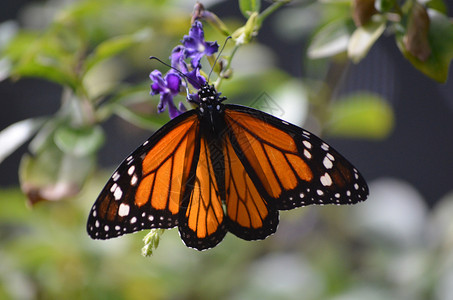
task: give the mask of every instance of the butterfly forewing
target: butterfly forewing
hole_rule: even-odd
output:
[[[368,193],[368,188],[365,181],[358,171],[343,157],[331,147],[314,135],[303,129],[260,111],[245,107],[234,105],[226,105],[225,116],[235,151],[260,192],[270,198],[277,209],[284,210],[311,204],[351,204],[366,200]]]
[[[197,135],[199,128],[199,120],[194,111],[190,111],[170,121],[141,146],[132,153],[118,168],[109,180],[97,199],[91,210],[87,226],[88,233],[94,239],[105,239],[149,228],[171,228],[178,225],[178,220],[181,198],[184,193],[185,183],[193,168],[194,158],[198,145]]]

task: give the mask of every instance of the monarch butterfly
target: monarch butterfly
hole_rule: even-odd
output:
[[[92,207],[86,229],[93,239],[107,239],[145,229],[178,227],[180,235],[186,246],[200,250],[215,247],[229,231],[243,240],[262,240],[275,232],[279,221],[279,210],[287,210],[311,204],[353,204],[365,200],[368,195],[368,187],[363,177],[346,159],[326,143],[308,131],[261,111],[242,106],[222,103],[226,98],[220,96],[212,85],[204,84],[198,93],[200,101],[199,106],[174,118],[155,133],[122,162],[109,180]]]

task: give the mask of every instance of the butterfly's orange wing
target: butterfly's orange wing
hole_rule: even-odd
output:
[[[91,210],[87,226],[88,233],[94,239],[105,239],[148,228],[171,228],[178,225],[181,200],[186,188],[186,184],[194,167],[199,146],[198,134],[199,130],[199,120],[195,111],[190,111],[170,121],[130,155],[116,170],[100,194]]]
[[[91,210],[87,226],[88,234],[94,239],[105,239],[149,228],[169,228],[178,226],[181,237],[187,246],[201,250],[213,247],[219,243],[228,231],[246,240],[262,239],[275,232],[278,224],[278,211],[311,204],[350,204],[365,200],[368,194],[368,188],[362,176],[346,159],[324,142],[307,131],[260,111],[236,105],[224,105],[222,119],[203,118],[198,110],[189,111],[172,120],[152,136],[120,165],[102,191]]]
[[[223,185],[219,182],[218,169],[216,169],[216,161],[213,154],[212,143],[210,146],[209,142],[213,143],[215,141],[208,141],[205,136],[200,136],[200,148],[199,155],[193,176],[188,182],[188,188],[185,195],[180,216],[179,232],[182,239],[187,246],[201,250],[213,247],[219,243],[224,237],[227,232],[224,221],[224,214],[222,200],[224,194]]]
[[[275,210],[285,210],[312,204],[352,204],[367,199],[368,189],[366,182],[356,169],[343,157],[331,147],[314,135],[303,129],[260,111],[245,107],[234,105],[225,105],[225,120],[229,139],[232,143],[226,143],[226,157],[232,167],[226,168],[227,186],[231,182],[230,186],[240,186],[241,188],[227,189],[227,216],[230,221],[229,230],[238,236],[247,239],[261,239],[274,232],[278,222],[278,214]]]
[[[269,202],[269,198],[264,197],[262,192],[259,191],[259,186],[255,184],[239,158],[231,143],[230,139],[227,135],[224,147],[225,160],[226,204],[226,210],[228,230],[242,239],[249,240],[263,239],[276,231],[278,223],[278,212],[273,205]]]

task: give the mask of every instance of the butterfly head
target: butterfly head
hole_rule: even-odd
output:
[[[222,101],[226,100],[226,97],[220,97],[220,93],[218,93],[214,86],[215,85],[209,85],[208,83],[204,83],[198,92],[198,98],[199,102],[200,110],[203,111],[207,108],[213,108],[216,110],[221,110],[222,105],[221,104]]]

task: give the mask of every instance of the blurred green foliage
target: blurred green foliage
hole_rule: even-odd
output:
[[[105,173],[90,181],[82,193],[74,201],[60,202],[50,205],[37,205],[32,211],[23,206],[24,196],[18,189],[3,189],[0,193],[0,204],[4,209],[0,211],[0,296],[4,299],[227,299],[310,299],[316,300],[361,299],[450,299],[451,291],[453,224],[450,217],[453,212],[453,195],[447,196],[429,213],[423,200],[413,188],[401,182],[390,180],[378,182],[371,186],[374,193],[366,204],[349,207],[311,207],[282,213],[278,233],[263,241],[255,242],[244,241],[229,234],[219,246],[208,251],[198,252],[184,246],[176,229],[166,231],[157,250],[151,258],[144,258],[139,253],[143,232],[105,241],[90,240],[85,231],[86,212],[104,182]]]
[[[440,203],[439,208],[429,215],[422,206],[419,221],[436,233],[435,238],[421,228],[409,238],[409,245],[401,242],[406,236],[391,237],[392,232],[378,232],[376,225],[360,218],[365,208],[311,208],[284,213],[278,234],[261,242],[246,242],[229,235],[221,245],[201,254],[183,246],[174,229],[164,234],[159,248],[150,260],[139,256],[142,233],[103,242],[89,240],[85,230],[86,214],[109,174],[97,171],[96,157],[105,140],[102,124],[114,114],[137,126],[155,130],[168,121],[167,115],[155,113],[158,99],[149,97],[148,73],[156,66],[146,60],[151,55],[166,58],[189,28],[192,8],[187,1],[137,0],[82,0],[56,4],[53,0],[29,8],[21,29],[13,20],[0,25],[0,79],[40,78],[62,85],[61,107],[56,114],[22,121],[0,131],[0,161],[30,139],[29,154],[24,155],[19,170],[22,190],[31,204],[44,200],[56,201],[35,206],[32,211],[24,207],[25,198],[18,189],[0,189],[0,299],[257,299],[445,299],[453,273],[450,256],[452,233],[446,211],[453,212],[451,197]],[[222,80],[222,94],[235,101],[284,113],[299,104],[301,108],[294,123],[303,124],[309,111],[326,134],[380,139],[388,135],[394,123],[392,109],[382,97],[365,91],[336,99],[333,93],[340,83],[338,78],[331,80],[332,65],[345,71],[349,60],[359,62],[383,33],[394,33],[397,44],[403,54],[416,68],[437,81],[445,81],[453,52],[453,28],[442,0],[423,1],[424,7],[417,1],[375,0],[371,8],[363,1],[294,1],[296,5],[282,6],[290,1],[276,1],[272,4],[257,0],[239,1],[240,12],[234,17],[217,19],[212,15],[205,27],[206,39],[224,41],[226,32],[231,32],[236,42],[227,44],[223,55],[234,71],[229,79]],[[305,70],[310,78],[293,78],[273,64],[272,51],[254,40],[266,18],[278,10],[280,21],[277,31],[283,35],[304,35],[312,39],[307,51],[309,57],[319,59],[316,69]],[[411,264],[408,275],[394,266]],[[391,216],[390,208],[378,207],[384,216]],[[278,99],[288,99],[294,101],[287,106]],[[139,74],[140,82],[127,80]],[[410,215],[409,208],[402,207],[403,214]],[[265,97],[259,97],[265,88]]]

